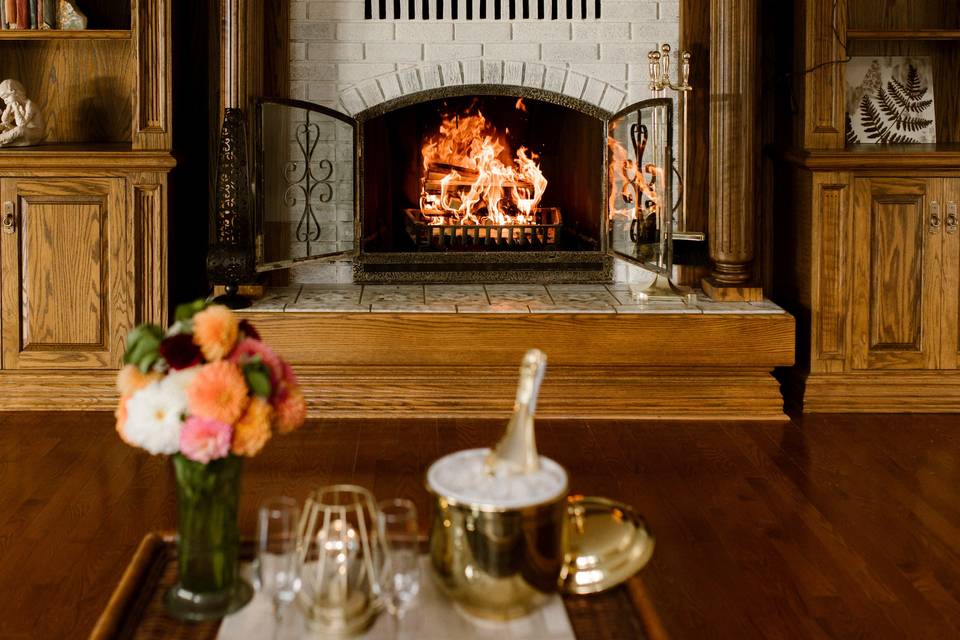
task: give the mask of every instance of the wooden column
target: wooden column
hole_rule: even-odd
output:
[[[703,280],[704,291],[714,299],[735,300],[762,300],[762,290],[753,283],[754,236],[756,209],[756,179],[758,163],[758,87],[757,28],[759,16],[757,0],[710,0],[710,80],[709,241],[710,255],[714,265],[711,275]]]

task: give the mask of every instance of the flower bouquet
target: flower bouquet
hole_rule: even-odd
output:
[[[239,544],[237,513],[242,458],[256,456],[275,432],[283,434],[297,429],[305,420],[306,408],[304,398],[291,367],[263,343],[252,325],[224,307],[199,301],[177,307],[174,324],[166,331],[157,325],[143,324],[128,334],[123,366],[117,379],[121,398],[116,412],[118,433],[125,442],[154,454],[172,455],[177,486],[179,582],[166,595],[167,609],[177,617],[194,620],[221,617],[245,604],[252,595],[250,586],[236,575]]]

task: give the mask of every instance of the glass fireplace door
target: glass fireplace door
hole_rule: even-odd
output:
[[[636,103],[614,115],[608,125],[607,210],[610,248],[616,255],[658,273],[669,275],[672,264],[673,196],[672,189],[673,101],[668,98],[658,98]]]
[[[310,260],[351,258],[355,253],[356,221],[356,122],[343,114],[321,106],[293,100],[264,99],[257,102],[255,118],[255,176],[256,210],[255,217],[257,268],[260,272],[290,267],[294,263]]]

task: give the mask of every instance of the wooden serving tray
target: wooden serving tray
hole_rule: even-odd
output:
[[[212,640],[217,637],[220,621],[190,623],[177,620],[166,613],[163,602],[163,594],[176,580],[177,571],[175,538],[173,534],[150,533],[144,538],[116,588],[90,636],[91,640],[133,639],[142,640],[197,639]],[[564,596],[563,600],[573,629],[579,640],[661,640],[667,638],[639,576],[634,576],[623,585],[603,593],[586,596]],[[241,559],[250,560],[253,556],[253,544],[246,543],[241,552]]]

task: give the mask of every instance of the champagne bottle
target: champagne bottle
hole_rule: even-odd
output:
[[[521,367],[513,413],[502,438],[488,456],[485,463],[487,474],[495,475],[500,470],[505,470],[511,474],[530,474],[540,470],[540,460],[536,445],[534,419],[540,387],[545,373],[546,355],[538,349],[531,349],[525,354]]]

